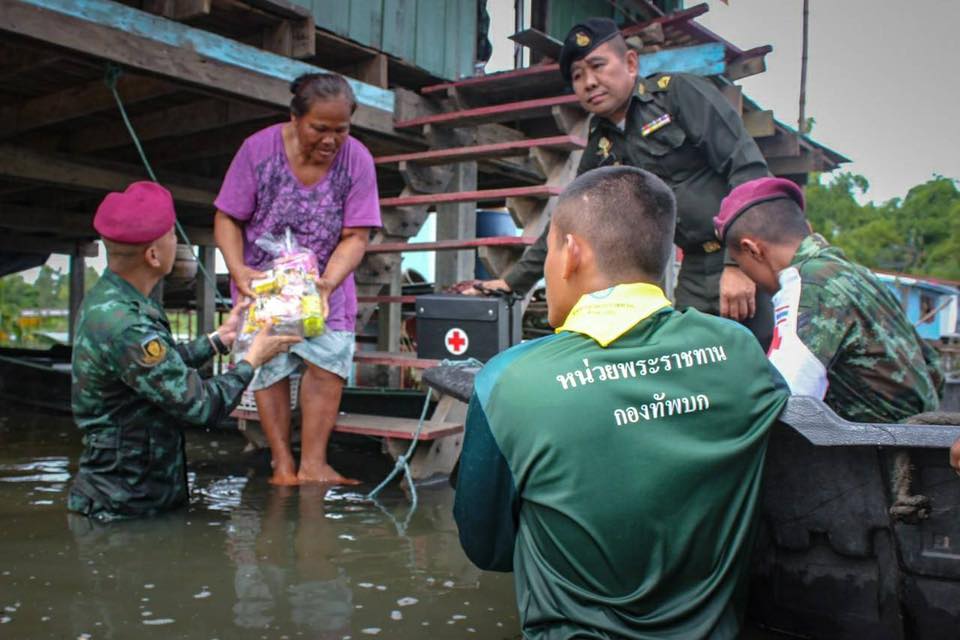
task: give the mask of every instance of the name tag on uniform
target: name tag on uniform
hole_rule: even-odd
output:
[[[641,129],[641,136],[645,137],[671,123],[672,121],[670,114],[666,113],[652,121],[643,125]]]

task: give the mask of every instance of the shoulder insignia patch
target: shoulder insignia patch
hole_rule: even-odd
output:
[[[642,80],[638,83],[636,93],[641,96],[645,94],[646,92],[646,87],[643,81]]]
[[[582,47],[586,47],[590,45],[591,39],[586,33],[582,32],[578,32],[575,36],[577,46]]]
[[[658,79],[657,84],[660,89],[663,90],[667,89],[670,82],[671,77],[669,75],[665,75]]]
[[[150,367],[154,366],[163,360],[166,354],[166,348],[162,341],[156,336],[151,336],[143,341],[140,346],[141,348],[141,363],[145,366]]]

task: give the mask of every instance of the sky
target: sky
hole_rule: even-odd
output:
[[[909,189],[937,174],[960,179],[960,78],[955,67],[960,60],[960,38],[956,32],[960,19],[960,2],[953,0],[810,0],[806,115],[816,120],[811,134],[816,141],[854,160],[842,169],[864,175],[871,185],[865,199],[880,201],[905,196]],[[766,56],[767,72],[740,81],[745,93],[767,109],[773,109],[776,119],[795,128],[797,123],[802,37],[802,0],[729,0],[728,6],[717,0],[707,0],[710,10],[696,21],[744,50],[770,43],[774,51]],[[513,44],[503,38],[513,32],[513,0],[487,0],[491,14],[494,55],[487,71],[512,66]],[[700,3],[696,0],[687,0],[687,7]]]

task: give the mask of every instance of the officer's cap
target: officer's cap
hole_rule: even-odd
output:
[[[94,218],[93,225],[96,230],[104,239],[124,244],[143,244],[152,242],[170,231],[175,223],[174,201],[168,190],[154,182],[141,181],[133,183],[123,192],[113,192],[108,194],[99,206]]]
[[[568,33],[564,41],[559,58],[559,65],[561,73],[568,85],[571,81],[571,69],[573,62],[582,59],[596,48],[619,34],[619,29],[614,21],[608,18],[602,18],[594,17],[574,26]]]
[[[762,177],[741,184],[734,188],[721,202],[719,214],[713,218],[714,229],[717,237],[723,243],[726,233],[739,216],[755,205],[765,202],[778,199],[793,199],[802,211],[805,207],[804,196],[803,192],[797,184],[785,178],[769,177]]]

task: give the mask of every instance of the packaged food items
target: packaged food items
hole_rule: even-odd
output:
[[[265,272],[265,277],[252,280],[251,287],[257,295],[246,314],[235,352],[241,360],[256,333],[271,321],[273,325],[273,331],[278,334],[314,337],[323,333],[325,325],[321,299],[315,282],[319,274],[316,255],[298,245],[291,231],[288,227],[282,239],[269,235],[259,238],[256,244],[274,256],[272,267]]]

